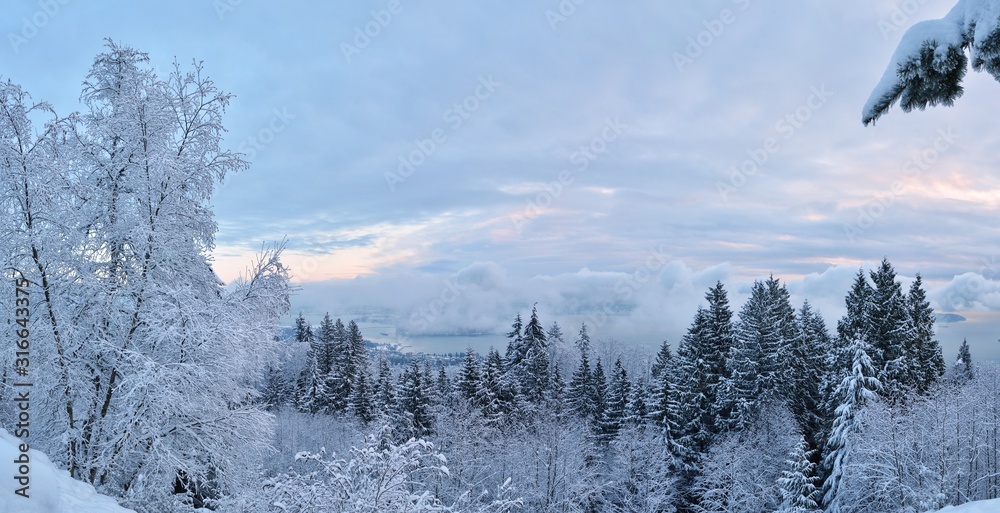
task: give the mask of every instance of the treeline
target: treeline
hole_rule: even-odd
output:
[[[821,316],[807,302],[794,309],[786,287],[773,277],[755,282],[748,300],[735,316],[721,282],[710,288],[675,353],[665,341],[649,368],[630,374],[620,357],[611,363],[594,356],[587,325],[581,325],[575,341],[577,362],[556,358],[556,349],[564,345],[564,336],[557,322],[544,329],[534,307],[526,324],[519,313],[513,322],[504,354],[492,348],[483,358],[469,348],[461,366],[451,373],[414,359],[396,378],[384,356],[371,362],[356,324],[324,319],[316,333],[300,316],[296,323],[296,340],[310,344],[308,362],[294,385],[269,385],[265,399],[272,405],[290,404],[302,412],[352,415],[362,422],[389,426],[397,444],[410,438],[440,440],[455,433],[453,418],[459,414],[478,422],[480,437],[544,437],[545,430],[577,429],[582,466],[575,471],[582,476],[619,476],[628,486],[602,487],[559,503],[550,484],[543,496],[527,497],[534,510],[606,510],[644,503],[649,511],[820,511],[853,511],[858,505],[844,506],[841,499],[856,493],[850,473],[854,448],[864,437],[864,412],[870,403],[905,412],[940,391],[946,368],[939,344],[934,338],[934,317],[919,275],[905,293],[890,262],[884,260],[875,271],[860,271],[846,299],[847,312],[832,335]],[[959,375],[967,382],[972,377],[971,356],[964,345]],[[632,457],[623,451],[645,451],[642,466],[622,475]],[[733,458],[752,453],[739,477],[726,474],[741,467]],[[965,501],[956,495],[938,497],[941,503]],[[493,463],[516,466],[515,461]]]

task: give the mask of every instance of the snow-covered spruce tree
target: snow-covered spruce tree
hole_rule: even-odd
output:
[[[279,409],[289,403],[293,398],[292,388],[285,380],[280,368],[275,365],[267,366],[264,379],[264,385],[259,402],[266,410],[271,411]]]
[[[625,424],[632,426],[636,426],[647,423],[650,417],[650,398],[651,394],[649,386],[643,379],[639,378],[634,381],[631,385],[631,391],[626,409]]]
[[[850,459],[856,436],[861,433],[863,427],[858,418],[859,411],[870,401],[876,398],[882,385],[875,376],[875,372],[866,342],[862,337],[856,336],[850,345],[851,365],[849,374],[843,378],[835,393],[837,404],[830,435],[826,443],[824,459],[823,463],[829,473],[824,485],[824,494],[823,503],[828,513],[839,513],[841,506],[840,494],[846,466]]]
[[[726,362],[727,373],[720,381],[720,389],[717,395],[715,410],[728,412],[727,416],[718,420],[719,429],[723,431],[741,430],[753,424],[761,403],[773,400],[778,393],[777,380],[779,350],[783,344],[781,328],[772,296],[765,282],[757,280],[752,287],[750,297],[740,310],[739,318],[734,327],[734,340],[730,355]]]
[[[684,452],[683,459],[686,465],[690,467],[700,455],[706,452],[714,434],[718,432],[718,427],[727,421],[729,413],[717,410],[719,385],[727,375],[726,361],[729,357],[733,343],[732,313],[729,307],[727,295],[722,283],[718,282],[706,295],[708,307],[698,309],[691,326],[682,339],[677,351],[678,369],[677,377],[678,401],[681,406],[681,422],[678,443]]]
[[[388,419],[396,409],[395,388],[392,371],[384,352],[380,352],[377,361],[378,372],[373,391],[374,405],[377,411],[384,419]]]
[[[325,412],[330,413],[337,413],[345,411],[348,406],[355,370],[355,358],[353,354],[348,330],[339,317],[334,323],[330,332],[330,338],[327,346],[330,368],[326,377],[327,401]]]
[[[77,477],[139,509],[168,511],[175,483],[201,495],[230,493],[249,480],[269,442],[269,416],[254,406],[254,387],[271,357],[277,318],[288,308],[287,270],[279,263],[280,248],[264,252],[240,282],[226,289],[209,266],[216,227],[209,204],[216,182],[248,165],[239,156],[221,149],[223,111],[231,98],[203,76],[200,63],[161,78],[147,68],[147,55],[109,41],[105,52],[97,56],[82,88],[83,112],[49,125],[37,139],[32,136],[12,85],[5,85],[6,112],[0,121],[4,155],[0,179],[4,185],[4,209],[14,214],[10,225],[13,266],[33,283],[40,324],[33,330],[40,360],[35,362],[44,401],[31,434],[40,447]]]
[[[967,340],[964,338],[958,352],[958,357],[955,364],[955,378],[959,381],[966,381],[971,380],[974,376],[974,372],[972,359]]]
[[[417,360],[413,358],[410,364],[403,372],[399,379],[399,384],[397,388],[397,409],[396,434],[403,440],[410,438],[422,438],[432,433],[432,422],[431,401],[426,384],[426,379]]]
[[[824,383],[829,374],[833,356],[834,347],[824,321],[820,314],[813,310],[809,302],[805,300],[796,317],[799,328],[799,336],[788,350],[792,359],[788,382],[793,387],[786,400],[806,440],[813,449],[821,448],[824,438],[824,428],[830,420],[827,416],[824,407]]]
[[[523,337],[522,339],[523,321],[520,312],[518,312],[511,327],[511,331],[507,333],[508,343],[504,359],[504,364],[505,368],[511,368],[520,364],[524,355],[524,351],[522,345]]]
[[[591,422],[591,427],[595,435],[600,438],[603,434],[603,428],[602,423],[605,417],[608,405],[609,390],[607,376],[603,368],[602,360],[598,356],[592,376],[592,383],[593,381],[591,402],[594,409],[594,417]]]
[[[896,280],[895,269],[884,258],[878,269],[870,273],[874,288],[870,309],[869,340],[873,365],[876,370],[876,376],[882,384],[882,394],[891,401],[902,401],[910,391],[916,391],[918,378],[921,373],[919,355],[916,351],[917,336],[901,286]]]
[[[456,384],[456,388],[460,396],[467,401],[473,401],[477,392],[481,385],[481,380],[479,359],[470,345],[465,354],[462,367],[459,373]]]
[[[477,393],[475,402],[480,408],[488,427],[501,428],[507,426],[512,415],[516,409],[518,396],[514,385],[507,379],[507,375],[504,371],[503,361],[497,349],[491,348],[487,356],[482,375],[481,385]]]
[[[295,320],[294,333],[294,340],[299,343],[308,343],[312,341],[313,337],[313,332],[310,324],[305,319],[301,311]]]
[[[350,412],[358,418],[362,423],[367,424],[373,421],[378,416],[378,410],[375,400],[373,384],[373,379],[367,363],[357,369],[356,375],[349,400],[349,404]]]
[[[781,504],[776,513],[804,513],[820,511],[817,501],[819,494],[816,486],[815,463],[811,462],[810,445],[803,436],[785,461],[786,467],[782,472],[778,482],[781,499]]]
[[[619,357],[613,367],[603,414],[599,424],[600,438],[605,441],[610,441],[615,439],[625,423],[628,412],[629,399],[631,395],[631,383]]]
[[[662,444],[672,455],[673,459],[677,459],[683,455],[683,451],[677,440],[681,435],[680,427],[683,420],[681,414],[681,407],[678,401],[678,386],[676,382],[676,370],[674,366],[674,359],[670,353],[669,345],[664,341],[656,360],[660,366],[655,379],[653,393],[648,406],[649,414],[649,419],[658,432]]]
[[[301,388],[297,403],[299,411],[311,413],[325,412],[330,410],[332,402],[331,380],[330,380],[333,357],[332,343],[333,337],[333,320],[327,312],[322,319],[315,335],[303,334],[303,338],[308,337],[309,349],[306,356],[306,366],[303,371],[305,386]]]
[[[926,394],[942,377],[946,370],[946,366],[940,345],[935,338],[934,327],[935,319],[933,310],[930,305],[922,286],[922,278],[918,272],[906,296],[909,315],[913,330],[914,341],[911,346],[912,356],[917,362],[914,369],[914,374],[916,389],[919,394]]]
[[[594,406],[592,399],[594,395],[593,386],[593,375],[590,365],[590,340],[585,322],[581,327],[578,340],[576,344],[580,352],[580,361],[572,376],[567,393],[567,407],[573,413],[586,420],[594,419]]]
[[[977,71],[986,71],[1000,81],[1000,11],[993,0],[959,0],[944,18],[919,22],[905,32],[882,77],[863,108],[862,119],[864,126],[874,122],[898,101],[905,112],[937,105],[951,106],[963,93],[961,83],[966,73],[970,56],[972,68]]]
[[[546,334],[538,318],[537,305],[532,308],[531,318],[525,326],[520,347],[520,362],[513,368],[509,368],[508,372],[513,372],[518,382],[521,395],[529,402],[536,406],[546,398],[551,377],[550,372],[548,344]]]

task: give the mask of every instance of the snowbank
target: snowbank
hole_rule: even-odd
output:
[[[938,513],[995,513],[1000,512],[1000,499],[970,502],[959,506],[950,506],[940,510]]]
[[[23,456],[18,447],[22,442],[10,434],[6,430],[0,429],[0,513],[136,513],[120,506],[111,498],[98,494],[92,486],[72,479],[67,471],[56,468],[46,455],[33,449],[27,453],[28,460],[28,490],[21,489],[23,485],[14,478],[19,475],[20,464],[14,462]],[[16,493],[19,488],[29,497],[27,499]]]

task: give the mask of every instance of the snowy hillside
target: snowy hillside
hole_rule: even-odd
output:
[[[56,468],[44,454],[34,450],[28,451],[28,489],[24,491],[29,497],[25,498],[14,492],[23,486],[10,476],[18,476],[18,465],[13,462],[22,456],[18,448],[21,441],[10,434],[6,430],[0,429],[0,472],[4,477],[0,486],[0,513],[135,513],[120,506],[111,498],[98,494],[92,486],[72,479],[67,471]]]
[[[1000,512],[1000,499],[992,499],[994,500],[977,501],[968,503],[958,506],[950,506],[940,510],[938,513],[993,513]]]

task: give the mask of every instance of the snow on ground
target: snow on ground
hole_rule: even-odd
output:
[[[0,513],[135,513],[120,506],[111,498],[98,494],[91,485],[72,479],[67,471],[56,468],[46,455],[33,449],[27,453],[28,461],[27,499],[15,493],[22,485],[14,477],[18,475],[19,465],[15,461],[22,457],[19,447],[22,441],[0,428]]]
[[[950,506],[940,510],[936,513],[996,513],[1000,512],[1000,499],[993,499],[991,500],[970,502],[959,506]]]

